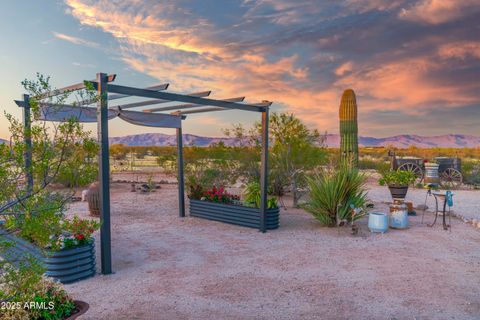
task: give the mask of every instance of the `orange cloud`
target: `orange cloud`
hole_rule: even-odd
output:
[[[458,19],[468,14],[480,11],[477,0],[424,0],[419,2],[410,8],[402,10],[399,15],[401,18],[416,22],[421,22],[431,24],[439,24]]]
[[[399,110],[405,113],[418,114],[425,105],[433,107],[439,102],[443,106],[454,107],[478,102],[478,95],[461,84],[441,82],[431,74],[441,72],[448,66],[444,60],[454,58],[480,57],[479,42],[467,41],[447,44],[441,37],[436,36],[429,40],[429,51],[421,51],[424,38],[416,42],[397,43],[387,52],[356,60],[354,55],[349,56],[345,45],[356,40],[361,34],[363,48],[358,48],[366,51],[371,46],[380,46],[378,39],[368,39],[372,34],[369,29],[356,30],[347,21],[346,33],[342,34],[341,28],[323,33],[319,38],[312,29],[305,28],[292,36],[293,40],[283,37],[284,33],[274,33],[275,37],[263,39],[251,30],[243,30],[241,25],[234,25],[230,31],[232,37],[221,38],[222,32],[212,22],[170,5],[157,3],[143,6],[142,2],[114,1],[102,0],[93,5],[87,5],[83,0],[66,0],[72,15],[85,25],[99,28],[118,39],[121,58],[131,69],[171,83],[171,90],[187,92],[209,89],[213,90],[213,97],[224,98],[246,95],[249,102],[257,102],[265,99],[274,101],[321,130],[337,128],[338,105],[344,88],[353,87],[357,93],[360,109],[367,112],[375,110]],[[423,1],[398,13],[405,1],[359,0],[348,0],[349,10],[364,13],[370,11],[392,11],[393,18],[436,24],[456,19],[465,13],[465,5],[448,0],[441,4],[437,1]],[[290,1],[245,1],[254,5],[243,15],[242,20],[253,21],[268,19],[269,23],[285,26],[293,25],[294,32],[301,24],[302,12],[321,12],[322,6],[316,6],[316,1],[300,0],[296,6]],[[276,12],[259,15],[259,6],[270,5]],[[315,52],[307,57],[300,55],[303,49],[311,49]],[[312,39],[296,42],[296,38],[310,35]],[[342,47],[343,53],[333,51],[337,46]],[[279,12],[286,14],[280,19]],[[245,32],[251,36],[244,38]],[[356,18],[363,23],[363,18]]]
[[[480,42],[463,41],[465,42],[456,42],[443,45],[439,47],[438,54],[443,58],[449,58],[466,59],[467,57],[471,57],[475,58],[480,59]]]

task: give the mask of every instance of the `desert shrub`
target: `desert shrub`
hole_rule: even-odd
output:
[[[288,188],[293,193],[293,206],[296,207],[303,193],[299,190],[306,186],[306,175],[310,171],[327,162],[327,153],[324,146],[325,137],[316,130],[310,130],[305,123],[291,113],[274,113],[270,115],[269,124],[270,148],[269,153],[270,159],[269,192],[281,198]],[[243,147],[242,152],[238,153],[239,170],[247,183],[259,181],[260,177],[259,171],[261,142],[259,137],[261,136],[261,124],[257,122],[252,128],[248,129],[239,124],[223,131],[227,136],[236,138]]]
[[[312,214],[322,225],[329,226],[334,226],[342,224],[344,222],[352,222],[363,216],[364,209],[361,214],[354,214],[353,208],[358,208],[365,209],[366,205],[366,190],[364,185],[367,178],[356,169],[350,169],[344,166],[341,166],[335,169],[325,169],[313,176],[307,178],[309,189],[309,199],[303,206],[305,210]]]
[[[40,112],[40,97],[45,93],[55,91],[49,84],[49,78],[37,74],[37,81],[22,81],[26,91],[30,94],[31,118],[32,123],[31,130],[25,130],[21,121],[6,113],[6,117],[9,122],[12,144],[11,148],[0,147],[0,215],[5,221],[5,232],[11,232],[35,244],[42,249],[58,250],[63,244],[59,243],[60,235],[65,231],[63,227],[65,204],[71,195],[58,192],[54,193],[47,188],[52,182],[61,179],[69,180],[72,175],[82,176],[84,167],[78,166],[96,150],[96,145],[75,119],[71,119],[63,123],[49,125],[38,119]],[[0,300],[18,304],[20,308],[0,313],[0,319],[62,319],[74,309],[73,303],[61,286],[41,277],[44,270],[35,258],[29,255],[21,256],[15,251],[7,250],[15,243],[0,240],[0,250],[2,254],[0,261]],[[26,136],[32,139],[32,168],[27,171],[24,166],[24,156],[28,148],[24,142]],[[23,307],[24,302],[53,302],[54,308],[48,311]],[[60,105],[64,103],[68,93],[47,99],[51,105]],[[32,187],[24,182],[29,175],[34,176]],[[82,97],[79,93],[81,101],[89,100]],[[88,91],[92,93],[91,87]]]
[[[256,182],[251,182],[246,185],[246,186],[243,192],[244,201],[246,205],[251,205],[257,208],[260,208],[261,202],[261,192],[260,183]],[[276,197],[269,197],[267,200],[267,208],[269,209],[276,208],[279,206],[278,205]]]
[[[390,168],[390,164],[389,163],[384,161],[383,158],[377,159],[376,159],[369,157],[361,157],[359,160],[358,164],[358,168],[363,170],[368,169],[372,169],[381,172],[388,170]]]
[[[0,320],[15,319],[34,319],[51,320],[63,319],[71,314],[75,308],[74,302],[60,284],[42,276],[43,270],[33,259],[27,263],[23,262],[18,268],[7,266],[5,271],[0,276],[0,300],[7,300],[9,304],[16,307],[3,310],[0,315]],[[25,307],[26,302],[28,304],[32,303],[43,304],[44,308],[31,308]]]
[[[480,161],[478,160],[468,160],[462,162],[462,173],[464,180],[465,183],[473,185],[480,185]]]
[[[71,142],[66,149],[63,162],[59,169],[54,181],[62,184],[67,187],[74,187],[85,186],[96,180],[98,176],[98,169],[97,156],[99,148],[97,141],[89,137],[90,132],[83,130],[83,127],[78,124],[75,127],[74,136]]]

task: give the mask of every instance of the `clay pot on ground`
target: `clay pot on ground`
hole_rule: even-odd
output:
[[[99,183],[97,182],[93,182],[89,187],[86,197],[88,204],[89,211],[91,216],[98,217],[100,216],[100,194]]]
[[[85,302],[77,300],[74,300],[75,308],[74,313],[69,316],[70,317],[65,318],[65,320],[74,320],[78,318],[80,316],[86,313],[89,308],[89,304]]]

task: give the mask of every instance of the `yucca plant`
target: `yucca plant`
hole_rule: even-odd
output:
[[[340,225],[345,222],[352,222],[360,218],[365,215],[366,200],[366,190],[364,185],[366,177],[354,168],[350,168],[342,164],[339,168],[332,170],[325,170],[312,177],[307,178],[310,191],[309,196],[309,200],[303,205],[304,209],[313,215],[322,225],[329,226],[335,226]],[[354,208],[360,208],[356,214]]]

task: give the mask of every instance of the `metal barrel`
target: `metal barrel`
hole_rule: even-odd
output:
[[[424,164],[425,166],[425,175],[424,182],[427,184],[431,184],[438,185],[440,181],[439,176],[439,165],[436,163],[432,163],[428,162]]]
[[[434,158],[434,159],[439,165],[439,172],[444,172],[447,168],[452,168],[456,170],[461,171],[461,159],[459,158],[439,157]]]

